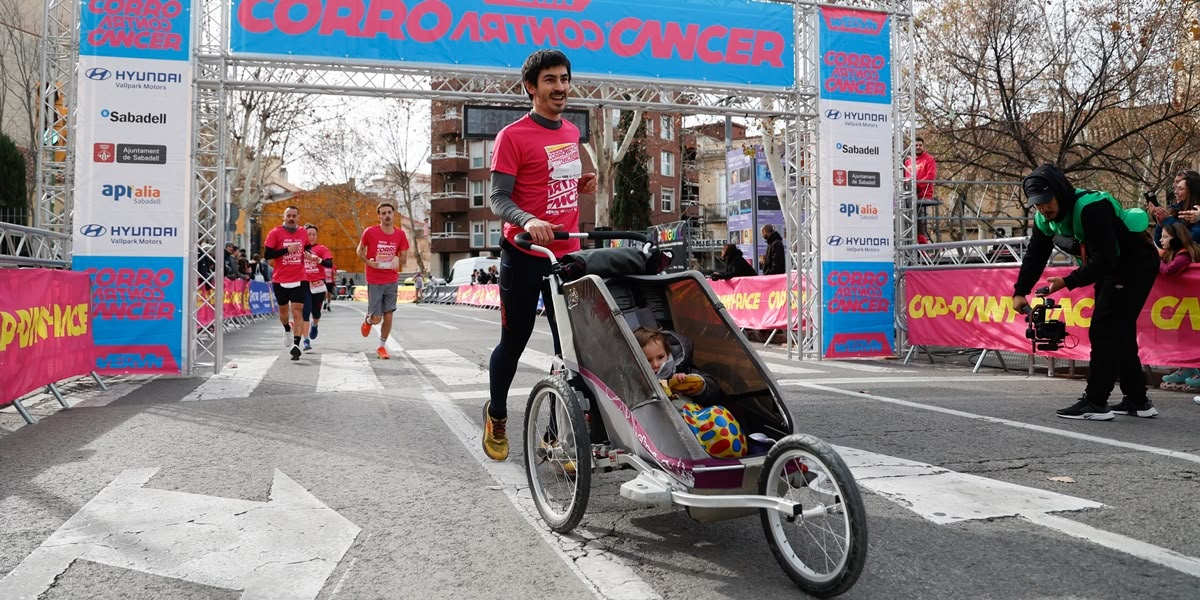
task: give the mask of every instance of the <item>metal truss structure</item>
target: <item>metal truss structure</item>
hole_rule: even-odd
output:
[[[54,243],[63,245],[53,253],[65,256],[70,254],[70,220],[74,174],[74,152],[70,113],[74,105],[76,82],[75,69],[78,58],[77,23],[80,4],[77,0],[45,0],[39,91],[38,117],[42,134],[36,156],[36,196],[39,200],[32,214],[32,226],[45,231],[69,234],[65,237],[53,236]]]
[[[794,232],[787,246],[789,305],[788,347],[804,358],[819,358],[821,298],[818,101],[820,61],[817,37],[820,6],[832,6],[884,12],[894,15],[893,51],[896,110],[894,121],[911,133],[914,127],[913,86],[912,0],[851,0],[824,2],[774,0],[795,6],[796,87],[786,90],[751,86],[719,85],[592,77],[573,88],[572,105],[772,119],[783,125],[781,164],[786,228]],[[521,105],[528,101],[518,78],[510,72],[449,68],[416,68],[403,65],[232,55],[229,51],[230,3],[224,0],[193,0],[194,39],[193,192],[194,243],[198,251],[220,253],[224,240],[225,205],[229,190],[227,163],[230,93],[244,90],[389,98],[410,98]],[[223,260],[217,260],[214,274],[200,273],[195,255],[190,262],[193,330],[185,372],[208,366],[218,373],[223,362]],[[47,22],[46,53],[43,81],[62,83],[73,91],[78,0],[46,0]],[[60,164],[45,146],[39,156],[40,226],[70,233],[71,134],[67,136],[66,157]],[[897,130],[896,158],[911,153],[910,137]],[[215,324],[204,326],[196,317],[203,306],[216,314]],[[49,131],[63,124],[48,112],[43,121]],[[897,229],[911,238],[912,214]],[[51,89],[43,89],[43,106]]]

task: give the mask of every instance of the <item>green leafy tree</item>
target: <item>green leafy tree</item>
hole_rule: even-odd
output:
[[[14,142],[8,135],[0,133],[0,206],[11,207],[24,207],[27,201],[26,162],[24,157]]]
[[[635,119],[632,113],[626,112],[621,115],[620,127],[622,131],[628,131],[631,126],[637,129],[626,152],[617,165],[614,181],[614,198],[610,211],[611,223],[616,230],[643,230],[650,226],[650,200],[649,177],[645,147],[645,129],[641,119]]]

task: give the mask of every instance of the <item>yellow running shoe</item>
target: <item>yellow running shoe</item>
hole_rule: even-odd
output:
[[[541,446],[547,461],[552,463],[568,476],[573,476],[576,471],[576,464],[574,460],[570,458],[561,442],[556,440],[552,442],[542,441]]]
[[[500,461],[506,460],[509,454],[509,446],[506,434],[506,426],[507,418],[500,419],[492,418],[489,413],[490,401],[485,403],[483,410],[484,424],[484,434],[482,440],[483,449],[486,455],[493,460]]]

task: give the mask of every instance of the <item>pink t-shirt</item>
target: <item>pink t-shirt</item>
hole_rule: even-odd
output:
[[[319,263],[310,263],[306,262],[304,263],[307,280],[313,282],[324,281],[326,268]],[[332,258],[332,253],[328,248],[320,244],[310,247],[310,252],[315,255],[322,261]]]
[[[288,254],[274,258],[274,271],[271,278],[274,283],[297,283],[306,280],[305,269],[303,259],[303,249],[307,242],[307,231],[302,227],[298,227],[294,232],[289,232],[282,226],[278,226],[269,231],[265,244],[266,248],[279,249],[289,249]]]
[[[491,167],[492,171],[513,175],[515,179],[512,195],[513,200],[518,207],[544,221],[565,226],[561,231],[579,232],[578,186],[582,171],[582,162],[578,143],[580,131],[570,122],[564,119],[559,129],[551,130],[539,125],[528,114],[501,130],[496,137]],[[559,257],[580,249],[579,239],[554,240],[547,246]],[[512,243],[516,235],[524,231],[521,227],[506,222],[503,227],[503,236]]]
[[[398,254],[409,249],[409,244],[406,236],[401,227],[394,227],[392,234],[386,234],[378,224],[365,229],[360,242],[365,247],[366,259],[378,262],[386,262],[396,258]],[[365,265],[366,279],[368,284],[389,284],[398,282],[398,272],[391,269],[379,269]]]

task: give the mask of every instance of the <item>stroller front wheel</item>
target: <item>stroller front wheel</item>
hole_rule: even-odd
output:
[[[557,533],[568,533],[579,523],[586,509],[590,493],[590,481],[592,472],[590,439],[581,404],[572,388],[561,377],[548,376],[537,383],[531,392],[525,413],[524,434],[525,469],[535,505],[544,521]]]
[[[865,564],[867,549],[867,526],[865,509],[856,482],[842,458],[825,442],[811,435],[791,435],[779,441],[770,450],[759,479],[759,493],[799,503],[806,515],[790,518],[775,510],[762,509],[760,513],[763,528],[772,552],[785,572],[803,590],[817,597],[831,597],[845,592],[854,585]]]

